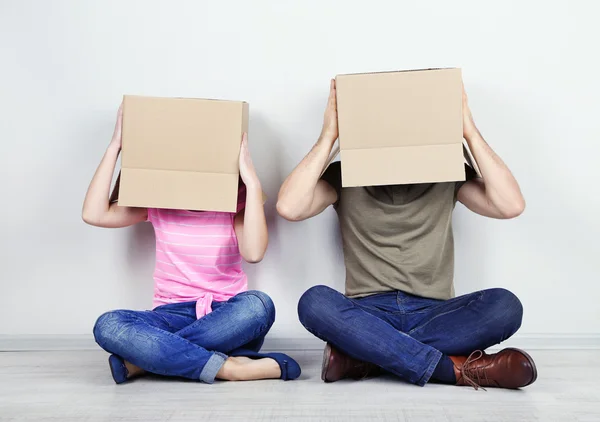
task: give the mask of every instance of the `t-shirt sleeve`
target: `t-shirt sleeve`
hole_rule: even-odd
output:
[[[338,160],[338,162],[331,163],[321,177],[321,179],[325,181],[332,186],[335,190],[337,194],[338,200],[333,205],[337,208],[341,195],[342,186],[341,175],[341,164]]]
[[[466,164],[464,164],[466,177],[464,181],[459,181],[455,182],[454,199],[457,200],[457,196],[460,189],[467,181],[472,180],[478,177],[476,172],[472,167],[465,163]]]

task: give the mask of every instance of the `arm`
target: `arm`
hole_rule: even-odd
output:
[[[286,179],[280,189],[277,204],[277,210],[280,215],[290,221],[301,221],[319,214],[330,205],[334,204],[338,200],[336,190],[324,180],[320,180],[320,176],[327,162],[329,155],[338,136],[336,94],[335,81],[331,80],[330,92],[324,118],[323,128],[319,139],[308,154]]]
[[[524,211],[525,201],[516,180],[509,169],[499,156],[488,145],[475,125],[468,103],[467,97],[463,88],[463,134],[480,169],[482,178],[468,181],[458,191],[457,199],[473,212],[491,218],[506,219],[517,217]]]
[[[239,159],[240,175],[247,189],[246,196],[246,207],[235,216],[235,230],[241,255],[247,262],[254,263],[260,262],[263,258],[268,244],[268,232],[264,209],[261,185],[254,168],[247,145],[247,134],[244,134]]]
[[[90,184],[83,204],[82,217],[86,223],[95,226],[109,228],[115,228],[128,226],[147,220],[147,210],[140,208],[120,207],[115,203],[111,203],[109,198],[112,178],[121,147],[122,107],[120,107],[118,113],[116,125],[112,139],[102,160],[96,171]]]

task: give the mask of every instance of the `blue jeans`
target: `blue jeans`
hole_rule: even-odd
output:
[[[506,289],[491,289],[477,292],[447,300],[428,299],[397,291],[377,294],[357,299],[351,299],[326,286],[314,286],[301,297],[298,307],[300,321],[308,331],[321,339],[330,343],[353,358],[372,363],[412,383],[422,386],[428,382],[442,355],[467,355],[476,350],[483,350],[506,339],[515,333],[521,325],[523,308],[518,298]]]
[[[227,357],[228,353],[240,348],[259,351],[266,335],[275,320],[275,309],[272,300],[264,293],[257,291],[245,291],[225,302],[212,302],[212,312],[200,319],[196,319],[195,301],[160,306],[151,311],[118,310],[105,313],[98,319],[93,330],[96,341],[104,350],[117,355],[146,371],[161,375],[183,377],[208,383],[212,383]]]

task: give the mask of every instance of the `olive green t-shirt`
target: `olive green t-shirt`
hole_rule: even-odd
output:
[[[454,296],[453,276],[454,270],[454,247],[452,225],[452,216],[458,189],[465,182],[459,182],[342,188],[340,162],[331,164],[322,177],[338,192],[338,200],[334,205],[340,224],[346,271],[346,296],[355,298],[388,291],[398,290],[423,297],[448,300]],[[472,170],[467,166],[467,178],[472,177]]]

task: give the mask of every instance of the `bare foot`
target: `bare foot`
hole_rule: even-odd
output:
[[[142,375],[146,373],[146,371],[139,367],[138,367],[127,361],[124,361],[124,363],[128,373],[127,377],[128,379]]]
[[[277,362],[273,359],[269,358],[255,359],[251,359],[247,357],[228,357],[219,371],[216,377],[223,380],[240,381],[266,379],[277,379],[281,377],[281,370]]]

